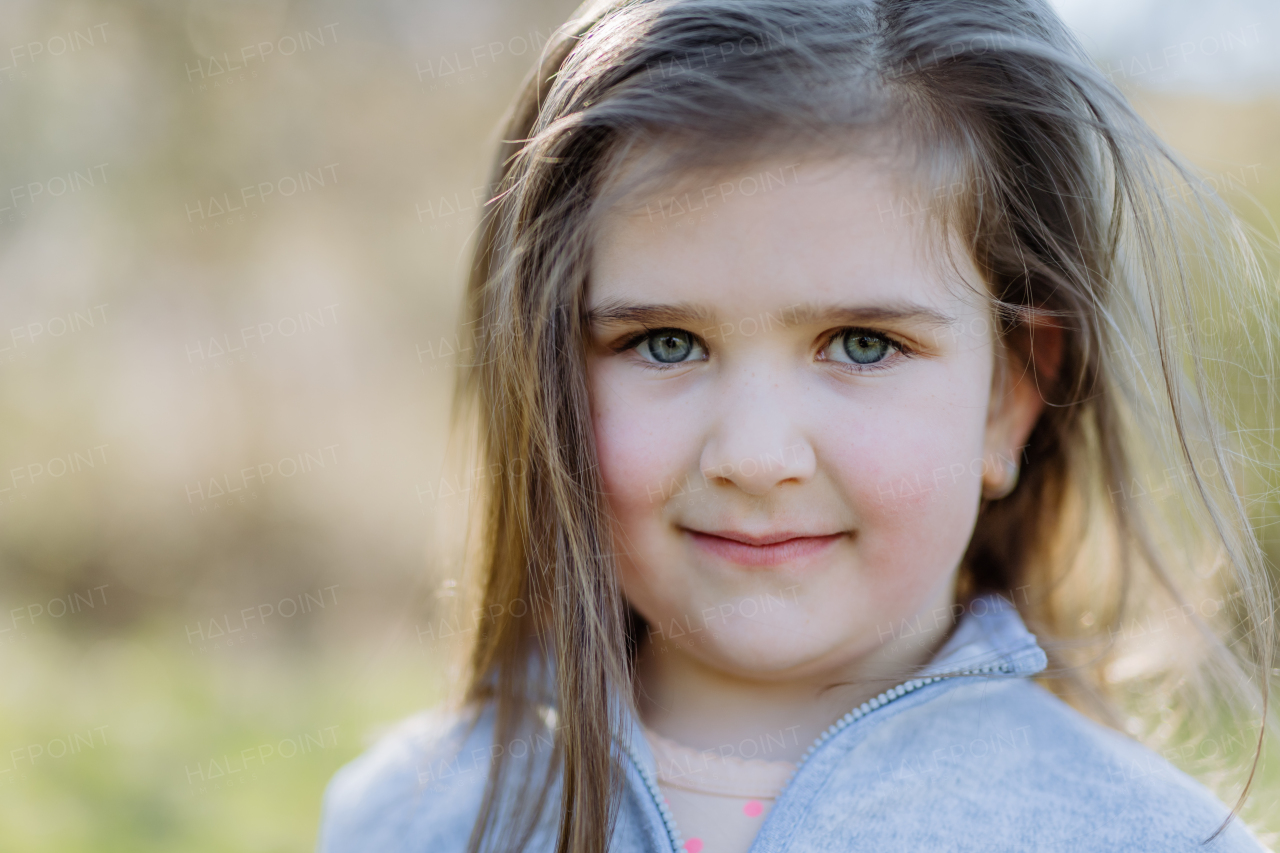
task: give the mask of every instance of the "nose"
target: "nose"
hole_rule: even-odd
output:
[[[702,450],[699,462],[702,475],[713,484],[732,484],[751,496],[761,496],[782,483],[803,483],[813,478],[816,468],[816,455],[799,419],[798,399],[804,395],[791,394],[780,376],[754,375],[734,377],[717,397],[714,422]]]

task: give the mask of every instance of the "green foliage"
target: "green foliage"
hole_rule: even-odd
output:
[[[313,850],[324,787],[334,772],[366,747],[377,729],[437,701],[438,672],[418,649],[372,663],[337,651],[301,653],[273,648],[245,648],[201,655],[183,642],[181,629],[155,627],[123,638],[73,643],[54,634],[30,634],[0,648],[0,671],[7,673],[0,714],[0,848],[28,853],[184,851],[190,853],[236,850],[271,853]]]

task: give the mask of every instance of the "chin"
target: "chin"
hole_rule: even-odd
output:
[[[837,648],[827,644],[804,646],[794,644],[786,645],[773,641],[773,633],[756,630],[750,641],[740,641],[736,638],[719,638],[714,646],[696,645],[689,647],[688,653],[705,663],[719,669],[747,676],[766,678],[772,675],[794,676],[805,669],[827,660]],[[787,631],[789,635],[794,637],[794,632]]]

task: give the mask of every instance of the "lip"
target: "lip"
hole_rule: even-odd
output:
[[[773,566],[796,562],[818,556],[847,535],[843,532],[823,535],[813,535],[789,531],[785,531],[762,535],[752,535],[734,531],[701,531],[685,528],[695,545],[704,552],[736,564],[746,566]]]

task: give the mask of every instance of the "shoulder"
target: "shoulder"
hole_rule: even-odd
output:
[[[963,682],[894,716],[856,748],[873,769],[872,787],[884,794],[919,804],[921,819],[951,807],[960,822],[1006,840],[1008,849],[1069,849],[1083,853],[1131,849],[1173,851],[1198,849],[1226,818],[1229,810],[1201,784],[1146,747],[1082,715],[1041,686],[1024,679],[979,679]],[[1208,849],[1256,853],[1263,849],[1237,817]]]
[[[325,791],[318,849],[322,853],[445,851],[464,849],[484,792],[492,738],[492,714],[488,708],[451,711],[439,708],[407,718],[379,739],[371,748],[336,773]]]

